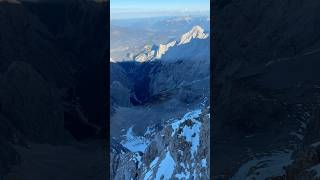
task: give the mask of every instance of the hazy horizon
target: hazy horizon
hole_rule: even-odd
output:
[[[178,16],[201,15],[209,15],[210,11],[210,0],[152,0],[154,1],[146,0],[134,0],[136,1],[128,0],[110,0],[110,19],[130,19],[151,17],[172,16]]]

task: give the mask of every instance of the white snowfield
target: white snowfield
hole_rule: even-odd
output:
[[[125,139],[121,141],[121,144],[132,152],[144,152],[146,148],[147,148],[150,143],[151,142],[147,139],[141,136],[136,136],[133,132],[133,127],[130,127],[127,132],[125,136]]]
[[[163,175],[163,179],[170,179],[172,175],[175,168],[175,162],[172,157],[169,151],[166,154],[165,158],[163,159],[159,165],[159,166],[158,170],[156,174],[156,178],[154,179],[160,179]]]
[[[151,162],[149,166],[149,170],[146,172],[145,173],[144,180],[147,180],[160,179],[162,176],[164,180],[171,179],[172,176],[175,168],[176,164],[174,160],[171,155],[170,151],[167,151],[164,158],[160,161],[159,162],[159,157],[157,157]],[[152,178],[154,173],[156,174],[155,177],[156,178]]]
[[[185,122],[188,119],[192,119],[199,118],[199,116],[201,112],[201,110],[200,109],[196,110],[186,113],[183,117],[183,118],[175,120],[173,123],[171,123],[172,130],[173,128],[172,136],[174,135],[177,129],[180,125],[180,124]]]

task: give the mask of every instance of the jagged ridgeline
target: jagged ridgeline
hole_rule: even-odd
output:
[[[110,87],[111,111],[111,148],[111,160],[110,165],[111,179],[122,180],[129,180],[177,179],[209,179],[210,157],[209,158],[210,146],[209,140],[210,134],[210,101],[210,51],[209,33],[199,26],[195,26],[175,40],[159,45],[148,45],[135,55],[131,61],[110,61],[111,75]]]

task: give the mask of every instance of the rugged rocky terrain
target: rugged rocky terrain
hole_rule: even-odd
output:
[[[80,166],[91,161],[104,162],[104,144],[102,140],[105,135],[105,91],[106,87],[105,66],[105,57],[107,49],[107,15],[105,10],[107,6],[106,2],[84,1],[69,1],[65,2],[45,1],[0,1],[0,125],[0,179],[60,179],[81,176],[77,179],[88,179],[88,176],[93,175],[98,179],[106,176],[103,168],[96,171],[96,167],[86,168]],[[66,167],[66,169],[53,169],[57,166]],[[83,174],[75,175],[82,168]]]
[[[111,63],[111,72],[118,74],[112,75],[110,80],[112,105],[111,128],[111,163],[110,170],[112,179],[162,179],[209,179],[210,158],[209,154],[210,150],[209,141],[210,114],[209,110],[210,84],[210,58],[209,50],[210,46],[208,34],[199,26],[195,26],[188,32],[182,35],[180,39],[166,47],[162,54],[161,58],[157,59],[156,55],[161,49],[154,51],[152,58],[139,62],[131,62]]]
[[[216,111],[216,120],[213,125],[212,144],[214,156],[213,161],[213,179],[319,179],[319,153],[317,145],[319,141],[319,119],[318,115],[319,97],[319,49],[319,2],[313,1],[278,1],[274,0],[268,1],[252,0],[254,1],[226,0],[217,2],[216,23],[214,27],[216,31],[216,47],[217,69],[215,73],[217,82]]]
[[[126,150],[122,150],[118,148],[112,147],[111,160],[111,175],[112,179],[159,179],[162,177],[165,179],[209,179],[210,158],[209,154],[210,148],[209,138],[210,132],[210,115],[208,107],[189,112],[180,119],[175,119],[168,122],[161,131],[155,132],[145,151],[134,152]]]

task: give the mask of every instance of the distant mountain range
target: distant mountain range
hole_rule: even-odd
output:
[[[132,56],[132,60],[134,60],[138,62],[144,62],[163,58],[172,60],[175,59],[182,59],[184,55],[185,57],[183,58],[187,58],[194,57],[199,53],[193,48],[196,48],[200,45],[195,45],[195,43],[201,43],[201,41],[193,41],[191,40],[200,39],[205,39],[209,37],[209,34],[205,32],[203,28],[199,26],[195,26],[188,32],[187,32],[180,37],[179,40],[173,40],[165,44],[153,45],[145,45],[143,50],[137,54]],[[110,59],[110,61],[115,62],[117,62],[112,59]],[[204,46],[208,45],[209,44],[204,44]],[[209,54],[206,51],[205,54]],[[165,53],[170,52],[167,54]],[[188,44],[190,45],[185,45]]]
[[[110,44],[110,48],[111,58],[115,61],[119,62],[120,61],[132,60],[134,56],[142,52],[145,46],[151,47],[153,46],[158,46],[161,44],[165,45],[170,42],[174,40],[179,41],[181,35],[189,30],[193,27],[197,25],[202,27],[208,33],[210,29],[210,22],[208,16],[184,16],[182,17],[169,17],[147,18],[140,19],[118,20],[112,20],[110,26],[110,37],[111,39]]]

